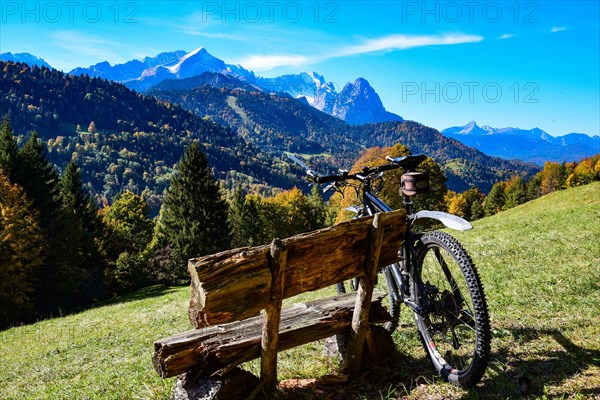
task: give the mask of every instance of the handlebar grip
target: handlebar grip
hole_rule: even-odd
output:
[[[340,176],[338,175],[333,175],[329,176],[314,176],[313,181],[319,184],[320,184],[339,181],[344,179]]]
[[[402,166],[399,164],[384,164],[384,165],[374,168],[376,170],[379,172],[381,172],[396,169],[400,168]]]

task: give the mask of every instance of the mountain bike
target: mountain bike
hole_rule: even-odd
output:
[[[403,170],[400,192],[407,215],[405,238],[399,252],[400,262],[385,267],[381,270],[389,293],[391,321],[384,327],[391,332],[397,328],[400,305],[405,304],[412,312],[424,347],[437,372],[448,382],[468,388],[477,384],[483,376],[488,364],[490,349],[490,327],[488,310],[482,284],[472,259],[458,241],[446,232],[438,231],[421,232],[413,230],[416,222],[423,219],[437,220],[448,228],[463,231],[474,228],[469,222],[455,215],[437,211],[423,211],[413,212],[413,197],[428,192],[429,183],[427,174],[416,169],[427,157],[423,155],[412,155],[396,158],[387,157],[389,164],[373,167],[364,166],[360,172],[353,174],[341,169],[339,174],[324,176],[317,173],[294,155],[287,153],[288,157],[305,170],[310,181],[317,184],[329,184],[324,191],[335,190],[343,194],[343,188],[352,185],[363,204],[347,208],[359,217],[393,210],[376,195],[384,186],[383,173],[398,168]],[[337,292],[346,292],[345,284],[341,282],[337,284]],[[350,283],[354,291],[357,287],[357,279]]]

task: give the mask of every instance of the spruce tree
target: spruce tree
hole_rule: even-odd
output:
[[[476,200],[474,200],[470,208],[470,216],[472,221],[482,218],[485,216],[485,211],[480,201]]]
[[[44,313],[55,311],[60,308],[73,306],[82,302],[80,294],[81,271],[79,267],[80,256],[77,244],[77,235],[73,234],[80,229],[76,223],[75,218],[66,213],[62,206],[60,192],[60,181],[55,169],[45,156],[42,145],[34,131],[27,143],[19,151],[19,161],[21,168],[17,175],[17,180],[40,213],[40,224],[45,242],[42,252],[43,264],[39,271],[36,289],[36,307],[39,312]]]
[[[0,171],[4,173],[4,175],[8,177],[11,182],[15,183],[15,174],[18,170],[18,149],[17,145],[10,122],[7,116],[5,116],[0,126]]]
[[[491,190],[486,199],[485,204],[485,215],[489,216],[493,215],[502,210],[504,206],[505,202],[505,194],[506,182],[499,182],[494,184]]]
[[[97,205],[89,193],[84,189],[79,170],[74,163],[70,162],[64,172],[60,184],[60,193],[65,220],[70,228],[68,234],[71,238],[70,253],[74,255],[70,267],[77,275],[79,291],[81,295],[80,300],[84,302],[89,302],[93,299],[103,297],[105,293],[103,274],[104,266],[104,261],[99,247],[101,239],[102,230]]]
[[[205,156],[200,150],[198,143],[194,142],[187,148],[183,157],[178,164],[177,172],[173,177],[164,202],[165,209],[161,223],[161,234],[172,249],[178,270],[176,275],[180,279],[187,279],[186,265],[188,259],[217,252],[226,249],[230,246],[230,230],[227,218],[228,211],[227,204],[222,198],[219,186],[213,175]]]
[[[508,209],[515,207],[526,202],[527,200],[527,193],[523,179],[519,176],[512,180],[508,185],[505,190],[505,203],[503,209],[507,210]]]
[[[67,211],[74,215],[81,223],[83,228],[97,238],[101,232],[101,222],[98,213],[98,206],[90,194],[84,189],[79,170],[72,160],[67,166],[63,174],[61,181],[61,196],[63,205]]]
[[[246,194],[242,188],[238,187],[234,194],[233,199],[229,206],[228,213],[228,219],[231,230],[232,247],[241,247],[246,246],[249,240],[248,236],[245,231],[245,223],[247,211],[246,210]]]
[[[21,168],[18,172],[16,180],[25,190],[27,194],[34,204],[40,210],[40,220],[43,229],[46,229],[51,222],[56,219],[56,215],[60,207],[60,193],[59,178],[53,165],[49,162],[44,153],[43,145],[38,139],[37,133],[33,132],[30,138],[20,150],[18,154]]]
[[[231,230],[232,247],[254,246],[259,244],[259,239],[261,228],[260,217],[256,202],[247,198],[246,194],[241,187],[236,190],[233,199],[229,207],[228,219]]]

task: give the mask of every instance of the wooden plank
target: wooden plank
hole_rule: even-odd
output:
[[[382,219],[381,214],[375,214],[367,248],[367,261],[365,265],[365,274],[360,278],[356,298],[351,327],[350,337],[344,361],[344,367],[352,376],[359,372],[365,339],[369,324],[369,314],[371,299],[376,281],[377,271],[383,238]]]
[[[201,375],[209,375],[260,356],[263,320],[260,316],[241,321],[189,331],[155,342],[154,346],[153,365],[158,374],[164,378],[174,376],[197,367]],[[355,302],[355,292],[291,306],[282,310],[279,333],[279,342],[277,350],[281,351],[334,335],[348,332]],[[390,317],[382,303],[385,293],[375,292],[373,296],[369,321],[375,323],[387,321]]]
[[[261,347],[261,379],[264,389],[268,391],[274,391],[277,383],[277,349],[280,321],[284,284],[284,274],[286,266],[287,254],[287,248],[279,239],[275,239],[271,244],[269,262],[269,267],[272,278],[270,288],[270,292],[269,301],[265,311]]]
[[[271,276],[268,266],[267,257],[269,246],[230,250],[214,255],[190,260],[188,267],[192,280],[192,291],[189,310],[190,321],[195,328],[235,321],[258,315],[266,307],[269,295]],[[364,217],[317,231],[295,236],[282,241],[287,248],[287,261],[284,279],[284,299],[308,291],[314,291],[363,274],[367,255],[365,250],[374,217]],[[382,268],[398,260],[398,254],[406,228],[404,209],[382,214],[380,222],[384,233],[378,268]]]

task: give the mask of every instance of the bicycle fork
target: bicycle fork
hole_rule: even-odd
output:
[[[401,264],[397,263],[392,264],[385,268],[384,273],[384,279],[386,283],[390,297],[391,308],[390,312],[393,319],[391,323],[394,329],[398,324],[399,310],[399,306],[403,304],[409,307],[415,313],[422,315],[422,308],[411,300],[410,289],[409,274],[411,273],[410,269],[415,256],[414,245],[416,238],[414,234],[409,232],[400,252],[401,259]]]

